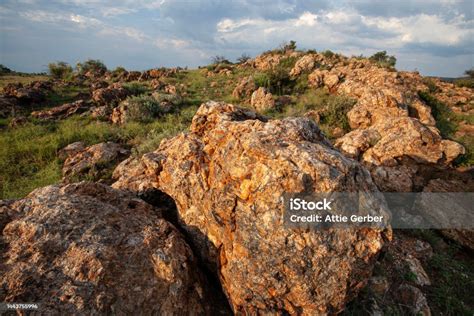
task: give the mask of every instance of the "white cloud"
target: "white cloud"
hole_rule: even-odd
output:
[[[317,15],[313,14],[309,12],[304,12],[298,19],[295,24],[297,26],[314,26],[316,23],[317,19]]]

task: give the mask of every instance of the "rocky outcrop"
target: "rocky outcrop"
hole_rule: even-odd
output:
[[[251,106],[258,112],[265,112],[265,111],[273,109],[275,106],[275,100],[273,99],[273,95],[269,92],[268,92],[266,88],[262,87],[261,87],[252,93],[251,100]]]
[[[63,119],[75,114],[79,114],[89,110],[90,104],[83,100],[79,100],[71,103],[67,103],[57,107],[52,108],[48,110],[40,111],[33,111],[30,115],[36,118],[46,120],[54,120]]]
[[[305,55],[299,59],[298,60],[290,72],[290,76],[298,76],[302,74],[303,73],[308,72],[314,69],[317,65],[317,63],[322,59],[316,54],[307,54],[309,55]]]
[[[3,88],[3,92],[4,96],[9,97],[16,98],[20,103],[25,104],[29,104],[41,102],[45,100],[47,94],[52,88],[52,82],[36,81],[29,84],[25,85],[19,83],[15,84],[15,83],[8,84]]]
[[[19,106],[17,99],[10,97],[6,97],[0,96],[0,118],[5,118],[14,114]]]
[[[243,78],[234,89],[232,93],[232,95],[235,99],[248,100],[251,98],[252,93],[256,90],[256,85],[252,75],[247,77]]]
[[[208,292],[209,287],[198,267],[194,255],[182,236],[174,227],[161,217],[161,213],[169,210],[152,206],[129,195],[104,185],[83,182],[64,186],[50,186],[35,190],[24,199],[7,203],[0,201],[0,247],[1,251],[0,298],[1,302],[40,302],[41,314],[56,315],[94,315],[117,314],[165,315],[213,315],[219,312],[215,300]]]
[[[115,83],[105,88],[101,88],[93,91],[92,96],[92,100],[99,105],[104,105],[113,106],[122,100],[124,100],[129,94],[127,90],[119,83]]]
[[[347,158],[331,147],[314,122],[305,118],[289,118],[282,120],[266,121],[253,112],[222,103],[208,102],[200,107],[193,120],[189,134],[183,134],[162,142],[158,150],[143,156],[140,160],[130,159],[119,165],[114,174],[119,178],[114,187],[142,193],[159,189],[170,195],[178,206],[178,221],[193,242],[196,252],[218,276],[235,314],[282,313],[309,315],[340,312],[351,298],[367,283],[374,261],[388,234],[377,229],[360,229],[346,230],[336,229],[307,231],[286,228],[283,222],[282,193],[288,192],[369,191],[376,195],[377,190],[368,173],[358,162]]]
[[[130,151],[124,148],[120,144],[109,142],[96,144],[89,147],[84,147],[84,144],[79,142],[68,145],[61,153],[63,157],[66,156],[66,158],[62,170],[63,178],[63,182],[70,182],[78,179],[79,178],[85,178],[99,180],[106,173],[115,167],[118,163],[126,158],[130,155]]]

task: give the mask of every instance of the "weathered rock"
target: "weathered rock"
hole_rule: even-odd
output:
[[[273,98],[273,95],[264,88],[262,86],[252,93],[251,100],[251,104],[254,109],[258,112],[263,112],[274,108],[275,106],[275,102]]]
[[[99,81],[95,81],[91,83],[91,87],[90,85],[91,90],[95,90],[103,88],[105,88],[109,85],[106,81],[100,80]]]
[[[106,142],[93,145],[82,150],[80,150],[81,145],[77,144],[70,148],[66,147],[65,150],[69,155],[66,159],[62,168],[63,180],[64,183],[77,180],[77,178],[84,177],[98,179],[106,172],[113,169],[118,163],[126,158],[130,155],[130,151],[124,148],[119,144],[111,142]]]
[[[295,65],[290,72],[290,76],[298,76],[305,72],[308,72],[314,69],[318,61],[318,56],[315,54],[311,54],[301,57],[295,64]]]
[[[152,119],[158,116],[171,111],[173,107],[181,102],[181,98],[175,94],[166,94],[155,92],[150,96],[144,96],[139,99],[131,99],[129,98],[121,102],[118,106],[113,109],[110,119],[114,124],[123,124],[129,121],[144,121]],[[144,98],[148,102],[143,102]],[[149,104],[153,104],[152,108]]]
[[[8,97],[4,97],[0,96],[0,118],[5,118],[14,114],[17,109],[19,105],[17,100],[16,98]]]
[[[421,290],[411,285],[407,284],[402,284],[398,289],[398,301],[406,307],[409,308],[410,312],[416,315],[431,316],[431,311],[428,305],[427,300]]]
[[[23,104],[27,104],[36,103],[40,102],[44,100],[46,96],[46,92],[50,90],[51,88],[50,84],[39,82],[33,82],[29,84],[24,86],[20,83],[16,84],[12,83],[7,85],[3,88],[3,92],[4,96],[9,97],[13,97]]]
[[[232,96],[237,99],[249,100],[252,94],[256,89],[255,80],[254,82],[253,76],[249,76],[242,79],[239,83],[234,89],[232,93]]]
[[[61,160],[66,160],[66,159],[75,155],[82,151],[87,147],[85,143],[81,141],[79,141],[70,144],[58,151],[58,158]]]
[[[92,97],[93,101],[100,105],[107,105],[111,106],[115,105],[119,102],[127,97],[129,93],[120,83],[116,83],[106,88],[103,88],[93,91]]]
[[[168,210],[153,207],[143,201],[104,185],[83,182],[64,186],[50,186],[35,190],[23,199],[8,203],[0,203],[1,258],[0,297],[1,302],[41,302],[41,314],[56,315],[91,315],[114,314],[171,315],[215,314],[213,299],[208,292],[209,287],[201,274],[191,250],[178,231],[160,216]]]
[[[356,162],[335,151],[313,122],[305,118],[291,118],[266,122],[255,113],[229,104],[209,102],[200,107],[193,120],[190,132],[162,142],[158,151],[144,155],[140,160],[126,160],[113,173],[120,179],[112,186],[137,192],[159,189],[170,195],[177,204],[179,223],[188,234],[201,258],[206,261],[211,270],[216,271],[235,313],[251,314],[266,313],[283,313],[309,315],[340,312],[344,306],[367,282],[375,259],[384,242],[385,232],[374,229],[307,231],[284,228],[282,220],[284,209],[280,199],[284,192],[366,191],[377,192],[368,172]]]
[[[280,63],[281,58],[282,59],[283,55],[279,54],[263,54],[256,57],[253,63],[253,66],[258,70],[266,71],[271,69]]]
[[[19,127],[27,123],[28,122],[28,118],[24,116],[19,116],[12,118],[9,124],[10,127],[14,128]]]
[[[166,85],[164,88],[165,93],[175,95],[177,94],[177,91],[176,86],[172,85]]]
[[[39,119],[47,120],[58,119],[63,119],[75,114],[79,114],[87,111],[90,107],[89,103],[88,103],[83,100],[79,100],[71,103],[67,103],[57,107],[52,108],[48,110],[42,111],[35,111],[31,113],[31,117],[32,116]]]

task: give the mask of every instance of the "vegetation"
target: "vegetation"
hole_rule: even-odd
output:
[[[369,57],[369,61],[370,60],[374,62],[381,67],[387,68],[391,68],[395,67],[397,61],[395,56],[389,56],[386,51],[380,51]]]
[[[173,95],[165,94],[156,94],[156,93],[151,96],[147,95],[143,95],[131,97],[128,98],[125,103],[127,108],[127,121],[144,122],[149,122],[158,117],[170,112],[174,108],[179,104],[179,100],[177,96]]]
[[[48,65],[48,69],[49,73],[53,78],[58,79],[66,79],[73,73],[73,69],[72,68],[69,64],[65,62],[59,61],[60,62],[53,63],[49,63]]]
[[[11,74],[12,72],[12,70],[2,64],[0,64],[0,75]]]
[[[76,64],[76,71],[80,74],[85,74],[89,72],[94,73],[92,74],[100,75],[104,74],[107,70],[107,68],[103,62],[99,60],[89,59],[84,62],[80,62]]]
[[[245,54],[243,54],[239,57],[237,58],[237,62],[240,64],[242,64],[249,60],[250,59],[252,58],[248,55],[244,53]]]

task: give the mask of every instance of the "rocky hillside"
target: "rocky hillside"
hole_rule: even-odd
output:
[[[270,51],[235,65],[224,59],[201,69],[160,68],[143,71],[92,69],[60,78],[4,85],[0,102],[0,249],[0,302],[41,302],[41,314],[94,314],[127,313],[179,315],[277,314],[304,315],[335,314],[473,314],[472,300],[474,232],[463,230],[400,230],[369,228],[314,230],[292,229],[283,225],[282,195],[287,192],[366,192],[383,204],[380,192],[473,192],[473,90],[411,72],[400,72],[380,61],[361,57],[348,58],[334,53],[285,49]]]

